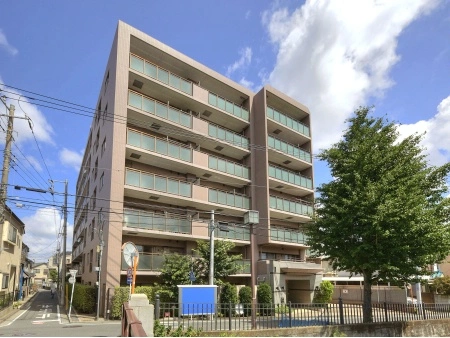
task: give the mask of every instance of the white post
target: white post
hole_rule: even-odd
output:
[[[75,285],[75,283],[72,284],[72,289],[70,303],[68,316],[70,320],[71,313],[71,310],[72,306],[73,296]]]
[[[210,258],[209,277],[209,283],[210,285],[214,285],[214,210],[212,210],[211,213],[211,219],[209,228],[210,234]]]

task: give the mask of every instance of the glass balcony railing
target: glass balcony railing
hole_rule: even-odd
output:
[[[192,225],[190,220],[185,218],[177,217],[174,215],[166,215],[156,214],[152,212],[148,212],[140,210],[132,209],[124,209],[124,220],[123,225],[129,227],[150,230],[156,230],[166,232],[178,233],[187,234],[191,234]]]
[[[162,139],[143,133],[134,130],[128,129],[127,132],[127,144],[164,155],[187,162],[192,162],[192,150],[186,146],[182,146],[174,142],[168,141],[166,139]]]
[[[169,71],[155,65],[144,59],[133,54],[130,54],[130,68],[154,79],[165,84],[177,89],[187,94],[192,95],[193,90],[193,86],[191,81],[186,80],[174,74]]]
[[[270,208],[271,208],[283,211],[297,214],[302,215],[312,216],[313,212],[313,207],[307,204],[274,196],[270,196]]]
[[[125,176],[125,184],[138,187],[145,189],[159,191],[175,195],[186,197],[192,197],[192,184],[176,180],[161,176],[127,168]]]
[[[174,108],[164,103],[162,103],[140,94],[129,90],[128,97],[128,105],[139,109],[148,113],[170,121],[178,124],[188,128],[192,128],[192,116],[180,110]]]
[[[275,178],[298,186],[304,187],[308,189],[312,189],[312,180],[289,170],[284,169],[276,166],[270,165],[269,166],[269,177]]]
[[[268,138],[268,145],[269,147],[274,149],[285,153],[310,163],[312,162],[311,154],[308,152],[300,148],[288,143],[284,141],[282,141],[269,135]]]
[[[222,140],[235,146],[242,147],[240,148],[248,149],[249,147],[249,140],[241,135],[213,124],[209,123],[208,128],[209,136]]]
[[[165,261],[165,255],[163,254],[155,254],[151,253],[139,252],[139,259],[137,267],[138,272],[139,271],[160,271]],[[123,258],[123,254],[122,256],[122,260],[121,269],[123,270],[127,270],[128,266]]]
[[[226,225],[227,231],[223,231],[219,229],[221,228],[216,227],[214,232],[216,237],[221,238],[233,240],[238,240],[249,241],[250,239],[250,230],[248,226],[242,225],[237,224],[233,225],[229,223],[229,224]]]
[[[266,113],[268,117],[282,124],[291,129],[304,135],[309,137],[310,135],[310,131],[309,127],[298,121],[274,109],[269,106],[267,106]]]
[[[209,91],[208,96],[208,103],[218,108],[244,120],[249,121],[249,111],[244,108],[215,94]]]
[[[249,259],[241,259],[243,260],[238,260],[234,262],[238,269],[236,273],[237,274],[250,274],[251,272],[251,263]]]
[[[208,155],[208,168],[216,170],[236,176],[244,178],[249,179],[250,175],[249,168],[234,162],[233,162],[220,158],[210,155]]]
[[[208,201],[212,203],[222,204],[225,205],[245,209],[250,209],[250,198],[246,197],[246,196],[234,193],[221,191],[219,190],[208,188]]]
[[[270,230],[270,234],[271,240],[285,242],[302,244],[306,244],[307,238],[307,237],[303,232],[296,230],[283,228],[275,226],[271,226]]]

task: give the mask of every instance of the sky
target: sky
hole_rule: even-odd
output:
[[[374,106],[374,114],[398,123],[400,134],[425,133],[422,144],[430,165],[442,165],[450,160],[450,0],[428,0],[264,1],[256,0],[140,1],[98,0],[61,1],[3,0],[0,27],[0,96],[6,95],[7,105],[14,104],[15,112],[11,167],[8,181],[7,204],[26,225],[24,241],[30,248],[29,257],[36,262],[45,262],[61,247],[65,181],[68,188],[67,250],[71,251],[77,178],[93,114],[118,20],[124,21],[167,45],[256,92],[267,83],[308,106],[312,117],[313,154],[317,154],[339,140],[346,127],[346,121],[359,106]],[[316,187],[331,180],[327,165],[314,160],[314,174]],[[4,150],[7,109],[0,103],[0,144],[2,154]],[[15,186],[38,188],[47,191],[53,187],[54,194],[17,190]]]

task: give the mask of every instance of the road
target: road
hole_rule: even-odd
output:
[[[77,321],[75,316],[72,317],[73,321],[69,321],[65,313],[61,314],[56,295],[53,299],[49,290],[40,290],[30,301],[23,306],[21,310],[3,322],[0,326],[0,336],[17,337],[21,336],[34,337],[115,337],[120,336],[121,326],[119,321],[105,321],[102,319],[98,321],[91,321],[87,322]]]

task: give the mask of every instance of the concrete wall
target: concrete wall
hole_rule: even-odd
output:
[[[274,329],[261,330],[233,331],[231,336],[248,337],[274,337],[278,336],[289,337],[299,337],[303,336],[314,337],[346,336],[349,337],[446,337],[450,336],[450,319],[443,319],[439,320],[434,320],[407,322],[383,323],[345,325],[318,326]],[[209,332],[202,332],[202,336],[219,336],[225,332],[211,331]]]

